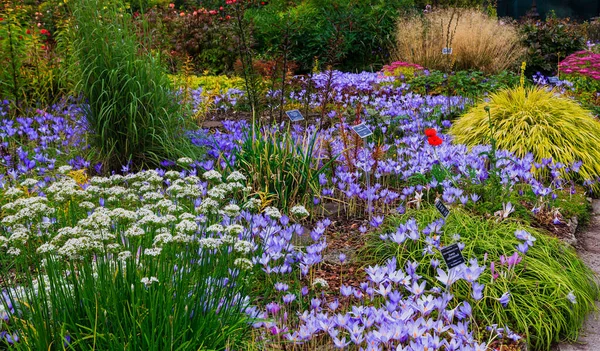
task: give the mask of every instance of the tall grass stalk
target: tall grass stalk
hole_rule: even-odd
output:
[[[176,96],[171,89],[171,83],[157,56],[144,52],[132,27],[131,16],[123,10],[123,3],[101,0],[76,0],[72,4],[77,39],[75,45],[81,71],[80,89],[88,100],[87,117],[93,136],[91,143],[99,152],[98,158],[112,169],[118,169],[121,165],[131,161],[136,166],[141,167],[147,165],[156,164],[164,159],[176,159],[182,156],[196,157],[197,152],[183,133],[189,125],[189,121],[184,118]]]

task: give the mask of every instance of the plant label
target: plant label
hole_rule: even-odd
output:
[[[445,55],[451,55],[452,53],[452,48],[443,48],[442,50],[442,54]]]
[[[353,126],[352,127],[352,128],[356,134],[358,134],[359,137],[364,139],[365,138],[368,136],[372,135],[373,133],[368,126],[363,123],[361,123],[361,124]]]
[[[547,81],[548,81],[549,84],[551,84],[555,85],[559,83],[559,77],[553,76],[552,77],[548,77]]]
[[[299,110],[290,110],[285,112],[289,119],[293,122],[304,120],[304,118],[302,114],[301,114]]]
[[[435,206],[436,208],[445,219],[449,214],[450,212],[448,208],[438,199],[437,201],[436,199]]]
[[[466,262],[457,243],[448,246],[442,247],[441,251],[443,258],[449,270],[459,266]]]

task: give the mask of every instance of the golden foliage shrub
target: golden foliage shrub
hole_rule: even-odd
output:
[[[397,60],[418,64],[427,68],[447,71],[475,69],[488,73],[497,73],[514,65],[524,53],[525,49],[520,43],[518,31],[516,27],[492,17],[476,9],[465,9],[450,8],[437,10],[421,15],[416,15],[400,18],[397,24],[395,55]],[[444,55],[441,50],[446,47],[452,48],[452,55]]]
[[[600,175],[600,124],[590,112],[571,99],[558,96],[553,92],[540,87],[527,88],[519,87],[500,91],[490,96],[490,101],[477,104],[455,122],[450,129],[455,141],[470,147],[477,145],[490,143],[490,119],[493,127],[493,133],[498,149],[505,149],[520,157],[532,152],[535,161],[540,162],[545,158],[552,158],[554,162],[560,162],[568,168],[576,162],[583,162],[578,172],[582,180],[593,180]],[[490,117],[485,110],[486,105],[490,110]],[[572,178],[570,174],[564,174],[568,178]]]

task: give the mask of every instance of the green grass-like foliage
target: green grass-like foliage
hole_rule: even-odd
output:
[[[481,331],[488,325],[508,326],[512,330],[524,335],[533,350],[548,350],[553,342],[561,340],[576,340],[586,314],[595,309],[594,301],[598,293],[592,272],[578,257],[574,250],[558,240],[515,222],[498,222],[473,215],[461,209],[452,209],[441,234],[441,245],[451,244],[453,235],[460,234],[460,241],[466,245],[462,252],[466,260],[477,258],[478,262],[488,266],[477,281],[485,285],[483,299],[476,301],[471,297],[471,283],[461,280],[451,285],[450,291],[459,301],[467,300],[473,308],[473,315]],[[423,236],[416,243],[409,239],[400,245],[389,240],[382,241],[377,233],[372,236],[367,245],[368,254],[382,262],[394,256],[398,259],[399,264],[403,265],[408,261],[419,261],[418,273],[434,286],[445,287],[436,277],[437,273],[430,264],[431,259],[439,259],[441,269],[447,270],[440,252],[423,256],[422,251],[427,246]],[[515,246],[521,242],[513,235],[516,229],[525,229],[537,239],[519,264],[511,270],[499,264],[500,255],[510,256],[516,251]],[[415,218],[421,229],[441,216],[432,205],[419,211],[413,210],[402,216],[393,218],[386,223],[382,232],[393,232],[400,223],[404,223],[410,218]],[[512,296],[507,307],[503,308],[497,299],[508,290]],[[491,261],[495,262],[499,277],[493,281],[489,266]],[[576,298],[576,304],[571,303],[566,297],[572,291]]]
[[[91,143],[99,152],[98,159],[107,163],[110,169],[115,169],[130,161],[138,167],[157,163],[165,159],[176,159],[182,156],[193,157],[195,152],[188,139],[182,135],[187,124],[177,99],[170,89],[172,85],[158,58],[145,51],[135,34],[130,14],[122,10],[123,5],[120,1],[88,0],[77,0],[72,3],[77,38],[75,45],[82,73],[82,77],[79,85],[89,104],[86,112],[93,136]]]
[[[270,128],[260,128],[258,124],[254,124],[241,145],[235,156],[236,168],[251,177],[253,189],[257,191],[274,206],[286,210],[296,204],[310,205],[313,194],[320,194],[319,175],[326,171],[332,161],[314,156],[320,154],[321,141],[317,132],[307,133],[303,136],[296,139],[289,132],[284,132]]]
[[[491,141],[490,135],[496,139],[497,148],[509,150],[517,156],[522,157],[531,152],[538,163],[544,158],[551,158],[568,166],[577,161],[584,161],[579,173],[582,179],[593,179],[600,174],[600,123],[593,118],[590,112],[571,100],[556,96],[554,92],[537,87],[529,88],[517,87],[500,91],[491,95],[489,102],[482,102],[476,105],[456,121],[450,129],[450,133],[455,137],[455,142],[465,144],[470,147]],[[490,133],[490,120],[484,106],[489,106],[494,133]]]

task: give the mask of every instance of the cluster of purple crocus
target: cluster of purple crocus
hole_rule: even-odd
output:
[[[36,110],[31,117],[17,117],[13,119],[7,118],[9,105],[6,100],[0,105],[0,115],[5,117],[0,120],[0,182],[3,177],[15,179],[22,175],[39,177],[47,181],[51,179],[56,165],[68,163],[77,169],[89,166],[88,162],[83,158],[81,152],[87,148],[87,125],[81,105],[75,99],[65,99],[45,110]]]

